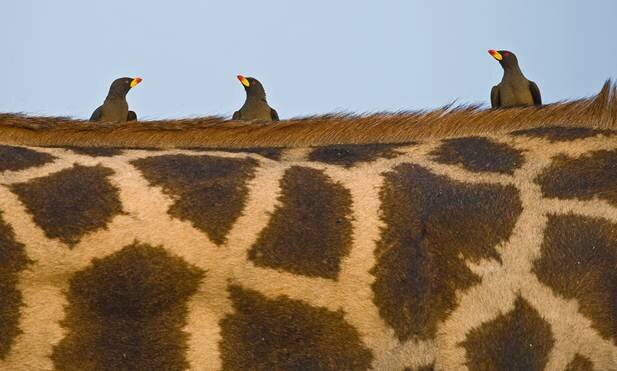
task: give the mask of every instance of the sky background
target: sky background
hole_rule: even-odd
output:
[[[111,81],[120,76],[140,76],[145,80],[128,94],[129,105],[143,120],[232,114],[244,102],[245,92],[235,76],[241,74],[258,78],[265,86],[270,104],[285,118],[340,111],[363,113],[368,112],[434,108],[451,102],[488,104],[491,87],[501,80],[501,67],[487,54],[487,49],[510,49],[517,54],[525,75],[540,86],[545,103],[595,94],[608,77],[617,78],[617,0],[478,0],[474,1],[446,0],[314,0],[301,2],[285,0],[234,1],[80,0],[1,0],[0,5],[0,112],[22,112],[26,114],[68,116],[87,119],[95,108],[103,102]]]

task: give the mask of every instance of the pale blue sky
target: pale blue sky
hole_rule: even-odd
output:
[[[433,108],[455,100],[464,103],[488,103],[490,88],[501,79],[501,67],[487,54],[486,49],[509,49],[516,52],[527,77],[537,82],[546,102],[595,94],[608,77],[617,77],[617,0],[484,0],[472,1],[450,0],[314,0],[301,2],[285,0],[236,1],[68,0],[1,0],[0,5],[0,30],[2,50],[0,57],[0,111],[87,118],[104,99],[112,79],[123,76],[141,76],[145,81],[129,93],[128,102],[141,118],[150,119],[203,116],[212,114],[229,115],[244,102],[244,91],[235,76],[240,73],[260,79],[268,92],[269,101],[282,118],[339,111],[366,112],[389,110]]]

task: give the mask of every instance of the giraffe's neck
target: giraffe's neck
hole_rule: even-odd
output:
[[[0,146],[0,295],[11,299],[0,304],[0,369],[72,369],[95,368],[174,369],[349,369],[408,370],[509,369],[613,369],[617,363],[617,183],[617,136],[604,132],[559,128],[543,128],[496,136],[481,136],[393,145],[381,144],[324,146],[313,148],[214,150],[160,150]]]

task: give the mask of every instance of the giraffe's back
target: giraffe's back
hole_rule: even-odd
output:
[[[0,138],[0,226],[0,298],[0,370],[77,369],[253,369],[504,370],[617,369],[617,133],[612,128],[529,126],[518,130],[382,143],[296,145],[223,148],[160,149],[133,146],[98,147],[90,145],[38,146],[13,143],[8,130]]]

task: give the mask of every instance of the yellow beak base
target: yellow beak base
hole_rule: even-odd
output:
[[[497,61],[501,61],[503,60],[503,56],[498,52],[497,51],[491,50],[490,53]]]
[[[240,75],[237,76],[238,79],[242,84],[243,85],[248,88],[249,86],[250,88],[250,82],[244,76]]]
[[[131,81],[130,86],[132,88],[138,85],[142,80],[142,79],[138,77],[136,78],[135,78]]]

